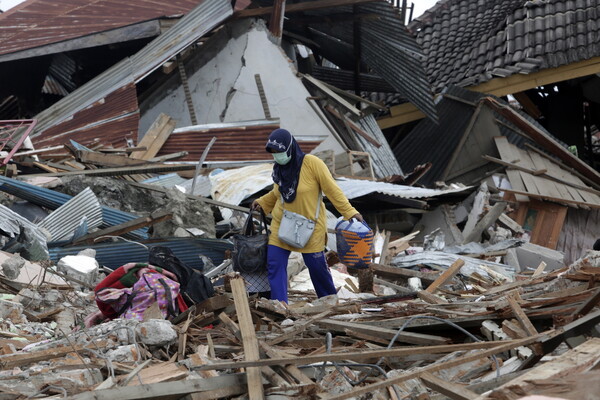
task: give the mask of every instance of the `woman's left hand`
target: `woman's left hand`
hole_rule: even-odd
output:
[[[357,220],[361,222],[364,222],[364,219],[360,213],[358,213],[353,216],[352,217],[352,218]]]

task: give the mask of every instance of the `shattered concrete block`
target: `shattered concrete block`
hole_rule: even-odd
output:
[[[43,301],[43,296],[39,293],[31,290],[31,289],[26,288],[21,290],[15,298],[14,301],[22,304],[26,308],[35,310],[39,309]]]
[[[136,345],[133,344],[129,345],[121,346],[113,350],[107,352],[105,355],[110,361],[115,362],[134,362],[139,361],[140,357],[138,350]]]
[[[102,373],[99,368],[89,368],[85,369],[69,370],[46,374],[41,375],[41,379],[34,377],[35,379],[34,383],[38,383],[40,387],[51,385],[63,388],[67,391],[67,394],[75,394],[81,391],[81,389],[87,389],[100,383],[104,380]]]
[[[56,306],[59,301],[61,297],[60,291],[56,289],[51,289],[43,295],[43,300],[42,305],[48,307],[52,306]]]
[[[542,261],[547,264],[546,271],[548,271],[562,268],[565,266],[564,259],[564,253],[531,243],[525,243],[520,247],[516,248],[515,251],[521,270],[525,270],[528,268],[537,268]]]
[[[79,255],[73,256],[72,255],[61,258],[57,264],[57,269],[68,277],[72,278],[78,281],[93,287],[98,276],[99,268],[99,264],[94,258],[84,255]]]
[[[3,262],[1,266],[3,274],[9,279],[12,280],[16,279],[19,275],[21,268],[25,265],[26,260],[18,255],[14,255],[14,256],[7,260]]]
[[[14,320],[16,316],[21,316],[24,308],[22,304],[17,302],[6,300],[0,300],[0,318],[4,319],[9,318]]]
[[[144,344],[151,346],[164,346],[175,343],[178,338],[178,335],[170,321],[164,320],[155,319],[141,323],[136,327],[136,332]]]

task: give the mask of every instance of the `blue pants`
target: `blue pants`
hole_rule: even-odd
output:
[[[269,245],[267,254],[268,276],[271,289],[271,299],[288,302],[288,282],[287,271],[288,259],[291,252],[273,245]],[[316,253],[302,253],[304,261],[308,268],[312,282],[318,297],[336,294],[336,291],[330,271],[325,258],[324,252],[318,252]]]

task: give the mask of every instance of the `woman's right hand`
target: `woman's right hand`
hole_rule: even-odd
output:
[[[250,209],[253,211],[262,211],[262,207],[261,206],[258,202],[257,200],[254,200],[251,205]]]

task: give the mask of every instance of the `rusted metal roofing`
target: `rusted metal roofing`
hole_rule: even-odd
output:
[[[204,0],[185,16],[166,32],[155,39],[134,55],[119,62],[36,116],[39,122],[33,135],[37,139],[49,138],[42,146],[61,143],[60,136],[77,134],[78,142],[87,143],[79,136],[103,138],[103,143],[111,144],[105,137],[117,137],[117,131],[123,138],[123,132],[128,132],[135,121],[136,137],[139,117],[137,113],[137,99],[135,104],[136,112],[128,114],[120,111],[130,110],[134,103],[130,102],[121,108],[108,99],[115,98],[117,102],[126,101],[118,95],[124,90],[129,93],[125,96],[134,96],[136,84],[171,58],[211,30],[232,14],[232,8],[228,0]],[[129,124],[121,124],[113,128],[113,121],[103,116],[114,115],[127,120]],[[99,130],[98,121],[106,126]],[[65,126],[69,126],[68,133],[65,133]],[[103,131],[108,127],[109,131]]]
[[[187,156],[178,160],[197,162],[208,144],[213,137],[217,137],[207,156],[206,161],[237,161],[270,160],[269,156],[265,150],[265,145],[268,135],[275,129],[279,128],[279,122],[261,121],[245,121],[247,122],[200,125],[175,129],[160,150],[158,156],[179,152],[184,150],[188,152]],[[305,153],[309,153],[319,145],[322,140],[311,140],[309,136],[302,138],[297,138],[300,146]]]
[[[167,16],[173,16],[186,14],[200,3],[196,0],[172,0],[168,1],[142,0],[119,1],[115,0],[28,0],[20,5],[0,15],[0,55],[7,54],[43,46],[85,36]]]
[[[32,138],[32,142],[38,148],[68,143],[70,138],[81,144],[87,145],[98,139],[105,145],[124,146],[126,138],[135,140],[137,136],[139,117],[136,89],[134,84],[130,84],[111,93],[84,109],[76,113],[69,119],[44,131],[41,135]]]

